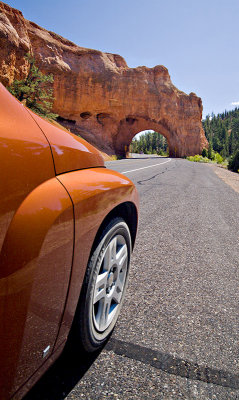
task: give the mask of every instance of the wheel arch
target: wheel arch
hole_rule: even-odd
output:
[[[132,248],[133,250],[134,246],[136,237],[138,221],[138,212],[136,207],[134,203],[133,203],[129,201],[122,203],[118,205],[109,212],[102,222],[98,230],[96,235],[92,246],[91,253],[95,247],[96,243],[97,243],[100,236],[105,227],[109,222],[111,220],[116,217],[120,217],[125,220],[129,228],[131,236]]]

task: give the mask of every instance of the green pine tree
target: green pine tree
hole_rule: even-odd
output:
[[[221,154],[223,157],[224,158],[228,157],[229,155],[229,140],[228,133],[225,127],[225,125],[222,129],[222,138],[223,148]]]
[[[233,170],[231,171],[238,172],[239,174],[239,150],[238,150],[234,153],[233,157],[232,155],[229,161],[228,168],[228,169]]]
[[[209,142],[208,153],[208,157],[209,159],[213,159],[213,147],[211,142]]]
[[[27,77],[21,80],[16,80],[7,88],[11,94],[13,94],[19,101],[24,102],[28,108],[37,114],[43,117],[50,119],[56,119],[58,115],[52,112],[52,108],[54,99],[53,94],[53,89],[50,87],[54,80],[54,79],[52,74],[46,75],[43,74],[36,65],[34,57],[28,52],[25,57],[28,61],[30,66],[29,71]]]
[[[235,108],[234,110],[230,111],[226,111],[216,116],[213,113],[210,117],[209,114],[203,121],[203,126],[206,136],[208,140],[212,145],[214,151],[219,153],[225,158],[227,158],[233,154],[239,146],[239,109]]]

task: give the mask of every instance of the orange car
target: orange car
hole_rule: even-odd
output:
[[[131,250],[134,244],[137,227],[137,213],[138,199],[136,190],[132,182],[126,177],[116,172],[106,169],[100,153],[92,146],[76,136],[50,124],[23,106],[0,83],[0,160],[1,166],[0,227],[0,400],[20,399],[59,355],[65,344],[74,318],[81,345],[88,352],[94,351],[104,344],[115,325],[122,303],[127,282]]]

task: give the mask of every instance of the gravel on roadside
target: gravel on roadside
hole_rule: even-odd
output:
[[[226,169],[214,164],[206,164],[212,167],[214,171],[218,176],[220,178],[227,184],[232,187],[235,191],[239,193],[239,174],[237,173],[235,173]]]

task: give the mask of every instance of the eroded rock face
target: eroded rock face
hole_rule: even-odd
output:
[[[167,139],[171,156],[185,156],[200,153],[207,143],[201,123],[202,111],[202,100],[193,93],[187,95],[179,90],[172,84],[168,71],[164,66],[129,68],[121,56],[80,47],[56,34],[46,30],[25,19],[20,11],[0,2],[0,80],[5,85],[11,83],[13,79],[25,76],[28,70],[28,65],[23,56],[29,51],[33,53],[41,70],[54,75],[54,112],[59,113],[61,123],[107,153],[124,155],[135,134],[143,130],[152,129],[164,135]]]

